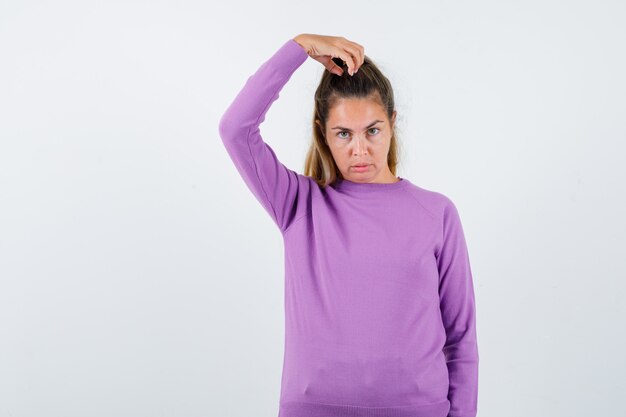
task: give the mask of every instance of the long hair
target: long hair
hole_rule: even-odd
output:
[[[325,139],[324,131],[330,110],[339,99],[346,98],[373,99],[380,103],[385,111],[389,120],[391,120],[395,107],[394,93],[389,81],[366,54],[363,64],[359,68],[358,72],[350,77],[347,65],[339,58],[333,58],[334,62],[344,70],[341,76],[336,75],[325,69],[314,95],[313,130],[313,139],[306,155],[304,174],[314,179],[321,187],[325,187],[342,177]],[[390,170],[395,176],[398,163],[398,143],[396,137],[396,127],[394,122],[387,161]]]

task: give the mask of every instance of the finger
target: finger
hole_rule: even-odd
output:
[[[363,46],[357,43],[355,43],[357,46],[359,50],[360,54],[361,62],[360,66],[363,65],[365,57],[364,48]]]
[[[318,56],[313,59],[315,59],[324,65],[324,66],[328,71],[337,75],[341,76],[343,72],[343,69],[335,64],[331,57],[327,56]]]
[[[337,52],[332,56],[337,56],[345,62],[348,67],[348,72],[352,74],[354,74],[356,63],[355,59],[348,50],[345,49],[345,47],[344,47],[337,49]]]
[[[349,53],[353,60],[353,65],[352,70],[353,74],[361,65],[363,60],[362,56],[361,49],[355,45],[350,45],[346,47],[346,51]]]
[[[357,70],[363,65],[365,56],[364,51],[364,47],[361,45],[355,42],[351,42],[351,43],[354,47],[355,53],[356,51],[355,57],[356,55],[358,63],[357,67]]]
[[[345,38],[341,38],[342,44],[343,49],[350,55],[352,62],[352,66],[350,66],[350,63],[344,59],[348,65],[353,75],[357,71],[364,61],[364,48],[359,44],[355,42],[349,40]]]

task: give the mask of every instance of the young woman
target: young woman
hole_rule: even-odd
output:
[[[240,176],[280,229],[285,246],[285,346],[279,417],[475,417],[477,412],[478,366],[474,289],[468,253],[459,214],[453,202],[444,194],[426,189],[396,175],[397,143],[394,127],[396,113],[392,88],[387,78],[364,53],[364,47],[343,37],[301,34],[285,42],[247,81],[219,122],[219,134]],[[304,176],[282,164],[260,134],[259,126],[284,85],[309,56],[326,67],[314,96],[313,139],[306,160]]]

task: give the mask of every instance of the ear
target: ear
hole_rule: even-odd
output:
[[[391,121],[391,124],[392,130],[395,124],[396,116],[397,112],[394,110],[392,114],[392,117],[390,123]]]

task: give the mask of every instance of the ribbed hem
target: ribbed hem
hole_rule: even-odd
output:
[[[362,406],[318,403],[304,402],[281,402],[279,409],[279,417],[446,417],[450,407],[449,399],[438,403],[387,407],[372,407]]]

